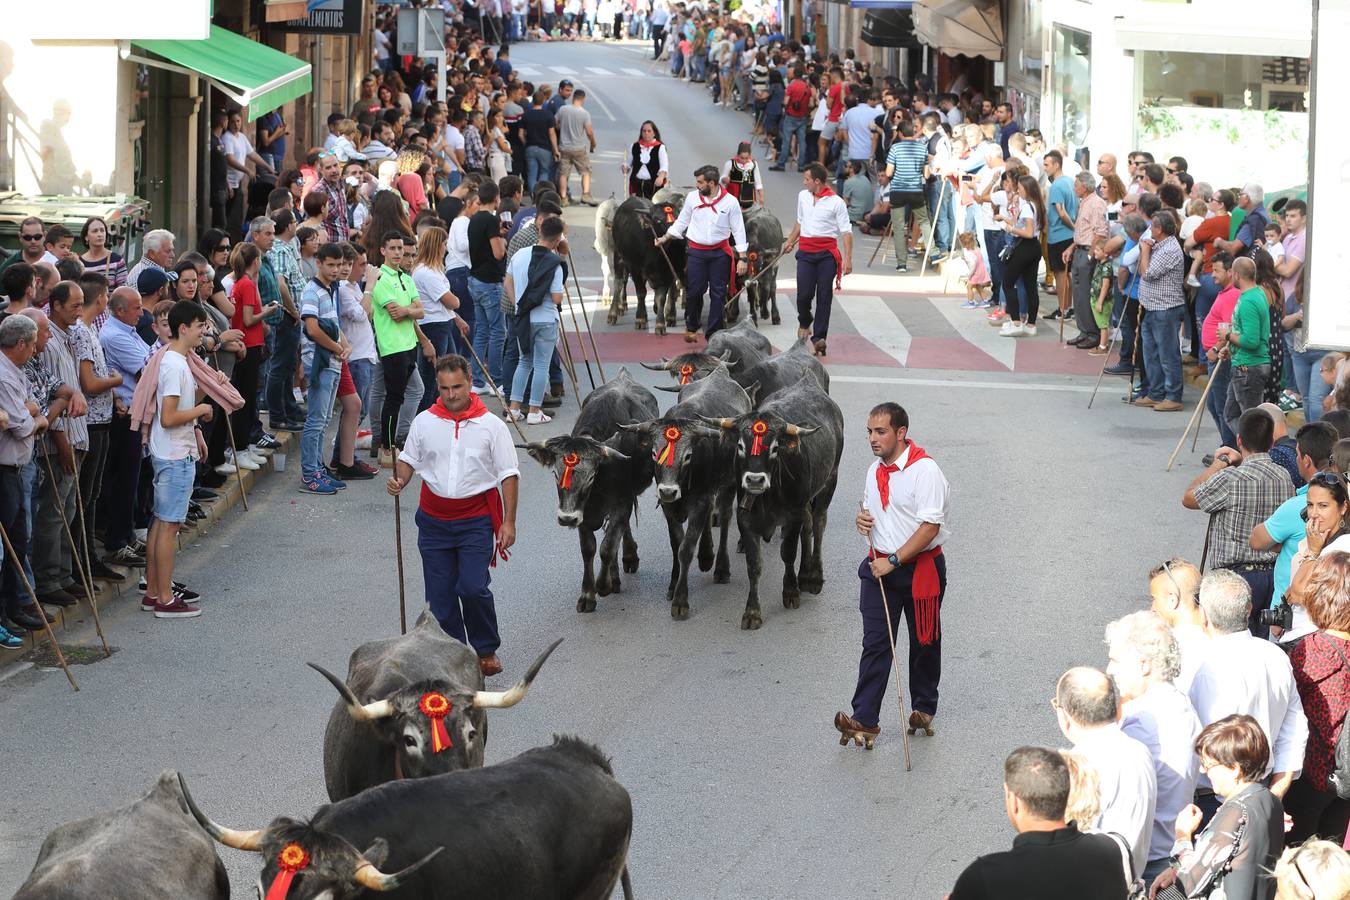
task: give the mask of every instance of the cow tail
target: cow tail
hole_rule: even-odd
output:
[[[622,871],[621,878],[621,883],[625,900],[633,900],[634,895],[629,872],[626,864]]]

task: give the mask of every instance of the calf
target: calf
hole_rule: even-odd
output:
[[[743,370],[734,375],[735,380],[748,390],[751,385],[758,385],[758,396],[761,402],[768,400],[775,393],[798,383],[804,375],[809,375],[825,393],[829,391],[829,378],[826,368],[815,355],[813,349],[805,339],[801,339],[784,351]]]
[[[760,321],[768,318],[774,326],[780,324],[780,316],[776,301],[778,266],[784,241],[784,235],[781,223],[766,207],[756,206],[745,214],[744,221],[749,250],[746,294],[751,317]]]

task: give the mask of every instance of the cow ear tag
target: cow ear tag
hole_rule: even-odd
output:
[[[667,426],[662,435],[667,442],[657,457],[657,464],[669,467],[674,467],[674,459],[675,447],[681,436],[681,431],[677,426]]]
[[[750,449],[750,455],[755,456],[760,455],[763,450],[763,436],[768,432],[767,423],[763,420],[755,420],[751,426],[751,430],[753,437],[752,445]]]
[[[452,705],[446,696],[437,692],[428,692],[421,696],[419,703],[419,710],[430,719],[432,724],[432,748],[434,753],[439,753],[453,746],[449,735],[445,727],[444,720],[451,713]]]
[[[565,490],[572,488],[573,472],[579,461],[579,457],[575,452],[566,454],[563,458],[564,470],[559,483],[559,487]]]
[[[308,867],[310,860],[309,855],[299,843],[288,843],[282,850],[278,857],[279,871],[268,890],[264,900],[284,900],[288,894],[291,884],[297,873]]]

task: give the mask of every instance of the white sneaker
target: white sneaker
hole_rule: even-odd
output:
[[[1112,328],[1108,336],[1109,341],[1116,341],[1121,339],[1121,333],[1119,327],[1114,327],[1116,328]]]
[[[227,461],[215,467],[214,471],[218,474],[225,476],[233,475],[237,472],[237,468],[232,463]]]
[[[545,424],[552,421],[552,417],[542,412],[536,413],[531,412],[526,418],[526,423],[532,425]]]
[[[1037,333],[1037,326],[1033,324],[1024,324],[1022,328],[1020,336],[1035,336]]]
[[[519,421],[525,418],[525,413],[521,411],[508,408],[504,412],[504,416],[509,421]]]
[[[358,433],[354,447],[358,450],[369,450],[371,446],[371,433],[367,431],[363,433]]]
[[[254,461],[252,457],[245,452],[236,452],[232,450],[227,450],[227,458],[238,468],[248,471],[254,471],[259,469],[260,465]]]
[[[138,529],[133,530],[134,537],[139,542],[144,543],[148,536],[148,529]]]
[[[258,459],[265,460],[271,456],[274,451],[271,449],[263,448],[255,444],[251,444],[247,449],[248,453]]]
[[[1200,281],[1193,275],[1189,275],[1185,282],[1186,286],[1194,288],[1202,287]]]
[[[1014,320],[1009,320],[1003,324],[998,332],[999,336],[1010,337],[1022,334],[1023,325],[1018,321]]]

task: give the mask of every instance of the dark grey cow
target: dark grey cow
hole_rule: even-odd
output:
[[[656,462],[656,495],[667,520],[673,563],[667,594],[673,619],[688,619],[688,571],[697,546],[700,571],[714,570],[714,583],[726,583],[731,579],[727,538],[736,491],[734,441],[719,428],[707,428],[704,419],[734,418],[750,411],[752,404],[749,395],[730,376],[723,365],[706,378],[689,383],[680,390],[679,402],[655,421],[627,427],[641,434],[645,445],[651,447]],[[712,543],[712,529],[721,527],[715,558]]]
[[[638,498],[653,481],[653,461],[650,453],[640,451],[638,435],[623,431],[619,426],[652,420],[660,411],[654,394],[634,381],[626,368],[621,368],[617,376],[587,396],[571,434],[521,446],[540,464],[553,470],[558,487],[558,523],[578,530],[584,568],[582,590],[577,603],[577,612],[594,612],[597,598],[620,590],[617,545],[622,538],[624,572],[636,572],[639,560],[630,522]],[[605,529],[600,546],[600,572],[597,580],[592,569],[596,549],[595,531]]]
[[[177,771],[165,770],[143,798],[110,813],[60,825],[45,839],[32,873],[16,893],[13,900],[171,900],[228,900],[231,893],[227,873],[209,837],[192,820],[180,788]]]
[[[823,586],[822,543],[828,508],[834,494],[843,446],[843,415],[837,403],[807,374],[797,384],[764,401],[751,413],[714,422],[736,436],[738,485],[743,499],[738,510],[738,523],[746,556],[750,587],[741,627],[754,630],[763,624],[757,588],[762,569],[760,540],[769,541],[776,529],[782,527],[783,606],[795,609],[800,605],[800,592],[819,593]],[[800,572],[793,572],[799,544],[803,547]]]
[[[776,301],[779,259],[784,241],[784,234],[781,223],[769,210],[757,205],[745,214],[744,221],[748,246],[748,285],[745,292],[751,317],[760,321],[768,318],[774,326],[780,323],[780,316]]]
[[[366,896],[366,891],[383,892],[407,900],[605,900],[621,882],[626,899],[633,896],[626,863],[632,828],[631,798],[598,748],[573,737],[556,737],[551,746],[532,749],[502,763],[415,780],[391,782],[319,809],[307,823],[280,816],[263,830],[242,831],[219,826],[201,812],[184,786],[188,806],[206,833],[227,846],[262,854],[260,893],[278,881],[285,860],[295,868],[287,900],[343,900]]]
[[[829,391],[829,376],[824,366],[815,355],[811,345],[804,339],[800,339],[786,350],[734,374],[735,380],[747,389],[752,385],[758,385],[757,396],[760,402],[768,400],[774,393],[797,384],[804,375],[810,375],[825,393]]]
[[[749,319],[743,319],[734,326],[717,331],[709,340],[705,351],[684,353],[672,359],[663,358],[661,364],[641,363],[645,368],[655,371],[669,371],[680,384],[703,378],[724,364],[735,375],[764,361],[772,355],[772,347],[767,337],[758,331]]]
[[[648,326],[646,299],[648,284],[653,287],[653,310],[656,334],[665,334],[667,327],[677,324],[678,299],[683,289],[686,254],[684,240],[673,240],[657,248],[655,242],[677,219],[681,205],[676,197],[657,204],[640,197],[630,197],[615,210],[613,220],[614,271],[617,288],[611,301],[609,324],[617,324],[626,298],[627,279],[632,277],[636,288],[637,298],[635,329],[644,331]]]
[[[506,692],[486,691],[477,655],[463,643],[446,635],[429,611],[424,611],[407,635],[367,642],[351,653],[346,682],[314,663],[308,664],[328,679],[341,695],[330,714],[324,741],[325,782],[330,800],[337,801],[389,780],[426,777],[458,769],[482,766],[487,735],[487,708],[508,708],[523,700],[540,668],[562,639],[557,640],[534,661],[518,684]],[[421,707],[427,694],[437,694],[449,702],[449,713],[441,718],[450,746],[435,750],[432,719]]]

